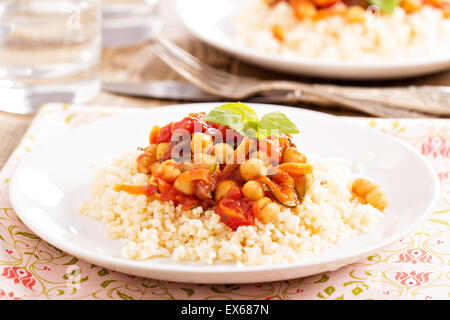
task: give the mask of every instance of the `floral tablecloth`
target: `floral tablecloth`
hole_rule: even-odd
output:
[[[426,221],[417,230],[388,247],[355,263],[335,271],[299,279],[269,283],[238,285],[204,285],[168,282],[142,278],[120,273],[82,261],[65,253],[34,235],[17,217],[9,202],[8,191],[9,180],[20,160],[40,144],[57,135],[84,124],[129,110],[115,108],[62,105],[52,104],[42,108],[19,145],[0,173],[0,299],[294,299],[450,299],[450,120],[385,119],[353,118],[357,121],[402,139],[418,150],[431,162],[441,182],[441,196],[438,204]]]

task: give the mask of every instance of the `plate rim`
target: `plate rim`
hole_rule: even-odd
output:
[[[355,123],[344,117],[347,125],[352,125],[374,133],[401,145],[416,156],[430,173],[434,184],[430,188],[435,190],[432,199],[419,217],[404,230],[388,237],[381,243],[368,247],[364,250],[352,255],[339,255],[326,258],[320,258],[320,253],[312,258],[297,262],[282,264],[247,266],[239,266],[234,263],[223,265],[188,265],[182,261],[169,264],[162,262],[146,263],[152,259],[140,261],[111,256],[80,248],[71,244],[67,241],[59,241],[50,234],[43,233],[36,224],[31,223],[15,191],[17,183],[17,174],[27,163],[32,156],[34,152],[52,143],[56,143],[74,132],[82,131],[87,127],[93,127],[98,126],[105,122],[112,121],[124,116],[119,113],[70,130],[60,135],[53,137],[36,148],[22,159],[15,169],[11,177],[8,188],[9,200],[14,211],[23,223],[27,227],[34,233],[47,242],[69,254],[87,261],[92,262],[117,266],[122,268],[109,267],[120,272],[134,273],[127,271],[123,271],[123,268],[144,271],[162,271],[170,273],[186,272],[192,274],[213,274],[217,273],[227,274],[288,270],[324,265],[331,265],[341,261],[363,256],[382,249],[392,243],[412,232],[423,222],[438,202],[440,194],[440,185],[439,180],[430,162],[414,148],[402,140],[359,123]],[[337,117],[315,111],[301,109],[287,106],[255,103],[249,103],[250,106],[255,105],[281,109],[297,110],[295,111],[309,113],[328,120],[332,120]],[[210,106],[220,104],[221,102],[206,103],[198,103],[176,104],[152,108],[153,109],[137,108],[128,109],[144,113],[161,109],[199,106]],[[129,113],[130,117],[136,115]]]

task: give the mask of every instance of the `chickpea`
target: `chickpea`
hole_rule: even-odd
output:
[[[448,5],[443,5],[442,9],[443,11],[443,17],[447,19],[450,18],[450,4],[446,4]]]
[[[184,178],[186,178],[186,174],[190,173],[187,171],[182,174],[175,180],[174,185],[175,189],[187,195],[194,195],[195,191],[195,186],[193,181],[189,181]]]
[[[137,159],[137,169],[139,173],[144,173],[148,174],[150,171],[150,169],[149,169],[153,162],[152,159],[151,155],[150,155],[143,153]]]
[[[209,152],[211,148],[213,143],[212,138],[211,136],[203,133],[198,132],[194,132],[192,136],[191,145],[191,150],[193,154],[198,153],[207,153]]]
[[[160,143],[157,145],[156,154],[156,159],[159,161],[164,155],[168,149],[170,143]]]
[[[253,180],[246,182],[243,187],[242,190],[243,195],[247,198],[254,201],[259,200],[259,199],[264,197],[264,189],[260,183],[254,180]]]
[[[149,169],[150,169],[150,171],[151,175],[155,175],[157,171],[159,166],[160,166],[160,163],[158,162],[156,162],[152,164]]]
[[[345,15],[346,22],[347,21],[351,23],[362,23],[365,21],[366,15],[366,10],[359,6],[354,5],[356,6],[352,6],[346,10]]]
[[[150,144],[150,145],[145,148],[144,148],[143,152],[146,154],[150,155],[152,158],[153,162],[156,162],[156,156],[157,148],[157,144]]]
[[[310,18],[314,18],[315,17],[317,13],[317,9],[313,2],[312,1],[296,0],[295,0],[290,1],[290,2],[293,8],[294,12],[296,16],[299,20]]]
[[[226,143],[219,143],[214,146],[212,150],[212,154],[214,154],[216,159],[219,164],[224,164],[228,161],[226,160],[230,158],[233,156],[234,151],[233,147]]]
[[[181,173],[181,170],[177,164],[174,160],[170,159],[170,160],[165,161],[159,165],[156,171],[156,175],[160,176],[165,180],[170,183],[173,183]]]
[[[262,160],[266,165],[270,164],[272,160],[266,152],[261,150],[259,151],[255,151],[250,154],[249,157],[251,159],[255,158],[258,159]]]
[[[385,192],[379,187],[371,191],[366,197],[366,201],[370,204],[377,209],[383,212],[388,205],[389,201]]]
[[[195,168],[200,169],[208,169],[212,171],[215,169],[217,164],[215,156],[209,155],[210,154],[199,153],[195,153],[193,157],[193,164]]]
[[[276,203],[272,202],[265,207],[263,209],[258,217],[263,223],[268,223],[272,221],[279,216],[280,212],[280,208]]]
[[[222,198],[226,196],[229,191],[233,186],[237,186],[237,184],[235,181],[231,180],[225,180],[218,183],[215,190],[215,199],[216,201],[220,201]]]
[[[283,154],[282,161],[284,163],[292,162],[297,163],[304,163],[306,162],[306,158],[305,155],[298,151],[297,148],[293,147],[287,147]]]
[[[158,187],[156,186],[158,186],[158,182],[155,176],[150,176],[150,178],[148,180],[148,184],[151,185]]]
[[[255,206],[256,206],[262,209],[260,209],[255,211],[255,215],[259,220],[265,224],[266,224],[274,220],[280,213],[280,207],[269,199],[270,198],[264,197],[255,202]]]
[[[255,158],[247,160],[242,164],[240,165],[239,170],[241,175],[245,180],[250,181],[248,180],[253,180],[261,176],[267,175],[267,169],[263,161],[259,159]]]
[[[364,200],[378,210],[383,211],[389,205],[389,200],[385,192],[381,189],[382,188],[370,180],[365,178],[358,178],[353,181],[352,186],[352,192]]]

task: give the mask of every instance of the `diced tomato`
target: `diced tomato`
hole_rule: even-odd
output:
[[[177,190],[170,184],[166,182],[163,179],[157,178],[159,189],[161,193],[159,199],[162,201],[172,201],[175,206],[181,205],[185,211],[193,208],[199,205],[200,201],[194,197],[189,196],[185,195]]]
[[[178,129],[183,129],[189,131],[190,133],[197,132],[203,132],[207,130],[209,126],[203,120],[203,119],[205,115],[203,114],[197,114],[193,113],[195,114],[191,114],[180,121],[172,124],[172,132]]]
[[[194,129],[196,122],[200,129],[201,128],[201,124],[197,121],[189,117],[187,117],[180,121],[173,124],[172,127],[172,131],[178,130],[180,129],[189,131],[190,133],[194,132]]]
[[[157,180],[158,188],[161,193],[167,193],[171,190],[172,186],[172,185],[167,182],[163,179],[159,177],[157,177],[156,180]]]
[[[221,217],[221,221],[235,232],[240,226],[250,225],[254,225],[254,218],[251,212],[251,207],[253,202],[247,199],[242,197],[242,193],[239,187],[232,187],[228,193],[225,197],[221,199],[216,208],[215,212]]]
[[[173,134],[178,130],[181,132],[184,130],[188,131],[189,133],[193,133],[194,131],[201,132],[205,132],[210,128],[207,123],[202,120],[206,116],[202,113],[197,114],[191,114],[183,119],[177,122],[173,122],[163,127],[159,131],[159,136],[156,143],[166,142],[170,142]]]
[[[200,202],[199,200],[193,197],[187,196],[181,193],[179,193],[176,198],[176,199],[181,206],[182,206],[183,210],[189,210],[194,208],[198,206]]]
[[[172,123],[169,124],[161,128],[159,132],[159,136],[157,140],[157,143],[170,142],[172,133],[171,126],[172,128]]]

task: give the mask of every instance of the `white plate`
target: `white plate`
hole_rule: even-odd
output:
[[[324,156],[337,156],[358,162],[363,161],[369,150],[374,153],[376,160],[366,165],[366,174],[372,177],[386,189],[391,203],[375,232],[358,236],[327,251],[310,260],[284,265],[241,267],[224,263],[209,265],[194,263],[175,262],[170,259],[157,259],[145,261],[127,260],[119,257],[120,241],[108,239],[104,226],[100,222],[76,212],[76,205],[88,198],[94,163],[146,144],[151,125],[163,125],[181,118],[191,112],[208,111],[219,103],[207,103],[172,106],[152,109],[145,111],[135,111],[78,128],[43,145],[24,158],[17,168],[10,182],[10,199],[13,207],[20,218],[32,231],[51,244],[86,261],[118,271],[161,280],[200,283],[245,283],[273,281],[306,276],[336,269],[356,261],[412,232],[432,209],[437,199],[439,186],[438,179],[427,161],[407,144],[363,125],[358,125],[344,119],[304,110],[279,106],[250,104],[260,115],[275,110],[284,111],[299,127],[302,133],[298,135],[295,142],[308,151]]]
[[[313,76],[322,78],[371,80],[378,79],[390,79],[417,76],[432,73],[450,68],[450,53],[445,58],[425,58],[391,62],[328,62],[298,57],[290,57],[262,52],[239,43],[233,38],[233,26],[232,17],[242,4],[243,0],[177,0],[178,14],[185,25],[195,36],[209,44],[249,63],[263,67],[292,74]]]

